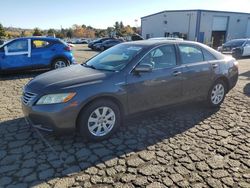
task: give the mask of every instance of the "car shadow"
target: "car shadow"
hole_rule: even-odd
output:
[[[246,71],[248,72],[245,72],[239,75],[241,76],[248,77],[246,78],[250,80],[250,71]]]
[[[249,83],[245,85],[243,89],[243,93],[249,97],[250,97],[250,83]]]
[[[13,184],[21,183],[27,183],[28,186],[35,186],[53,179],[67,176],[84,171],[92,167],[101,166],[104,164],[109,164],[111,160],[117,162],[118,160],[129,156],[136,152],[140,152],[162,141],[167,144],[169,139],[194,127],[207,118],[216,113],[219,109],[209,109],[200,104],[186,104],[182,105],[143,113],[125,119],[124,125],[109,139],[99,142],[90,142],[86,141],[80,136],[74,135],[57,138],[52,134],[42,134],[41,138],[38,133],[27,125],[24,118],[20,118],[3,122],[0,123],[0,177],[10,178]]]
[[[243,91],[243,93],[248,96],[250,96],[250,83],[248,83],[244,86]],[[246,80],[250,80],[250,71],[246,71],[248,72],[245,72],[239,75],[242,77],[246,77],[242,79]]]

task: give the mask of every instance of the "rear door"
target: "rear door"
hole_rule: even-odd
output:
[[[4,46],[4,54],[1,59],[2,68],[3,70],[14,69],[28,68],[32,67],[31,64],[31,40],[29,39],[17,39],[19,40],[15,40],[9,43]]]
[[[181,76],[182,67],[178,63],[176,55],[176,49],[174,45],[165,45],[156,48],[150,51],[138,64],[149,64],[153,65],[153,70],[150,72],[142,72],[138,73],[132,72],[127,76],[127,88],[128,104],[130,113],[133,113],[141,111],[159,107],[170,104],[176,103],[182,99],[182,74]]]
[[[50,48],[52,44],[48,41],[40,39],[33,39],[32,42],[32,54],[31,52],[32,66],[35,68],[44,67],[48,67],[50,65],[52,56],[55,51],[52,51],[54,50]]]
[[[208,60],[207,62],[204,58],[204,55],[202,50],[199,46],[195,45],[185,44],[179,44],[179,49],[182,65],[183,63],[183,96],[185,100],[194,99],[198,97],[202,97],[206,96],[213,80],[212,66],[216,69],[218,65],[216,64],[212,65]]]

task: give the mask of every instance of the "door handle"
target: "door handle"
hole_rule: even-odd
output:
[[[173,76],[177,76],[183,73],[179,71],[175,71],[171,74],[173,74]]]
[[[214,64],[216,63],[212,64],[213,69],[214,68],[217,68],[218,66],[218,64]]]

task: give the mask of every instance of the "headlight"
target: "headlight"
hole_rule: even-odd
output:
[[[50,104],[61,103],[65,103],[72,99],[76,94],[77,93],[61,93],[59,94],[51,94],[45,95],[40,98],[36,104],[38,105],[45,104]]]

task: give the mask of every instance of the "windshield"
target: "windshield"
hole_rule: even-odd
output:
[[[242,46],[246,40],[231,40],[233,41],[229,41],[224,44],[224,46]]]
[[[86,62],[85,66],[100,70],[115,71],[119,71],[123,69],[135,56],[141,52],[142,48],[142,46],[129,44],[120,44],[103,52]]]

